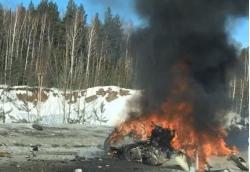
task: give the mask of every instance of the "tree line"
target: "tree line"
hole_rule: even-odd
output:
[[[94,16],[91,23],[87,24],[87,15],[82,4],[77,6],[74,0],[69,0],[65,14],[61,16],[56,3],[46,0],[42,0],[36,7],[31,1],[27,9],[20,4],[15,10],[7,9],[0,5],[0,80],[0,84],[5,84],[10,86],[17,85],[26,85],[33,86],[54,87],[64,89],[81,89],[101,85],[115,85],[123,87],[131,87],[132,79],[132,58],[130,52],[130,29],[123,29],[121,18],[117,15],[113,15],[110,7],[105,11],[104,22],[101,21],[98,13]]]
[[[133,28],[124,29],[119,15],[113,15],[110,7],[105,11],[104,20],[101,21],[98,12],[93,18],[91,23],[87,23],[87,15],[82,4],[77,6],[74,0],[69,0],[65,14],[61,15],[55,2],[46,0],[42,0],[36,7],[31,1],[27,8],[20,4],[15,10],[7,9],[0,4],[0,83],[10,86],[17,85],[23,85],[45,87],[54,87],[65,90],[84,89],[90,87],[102,85],[114,85],[128,88],[132,88],[133,72],[133,63],[136,60],[132,56],[130,44],[130,39]],[[248,89],[249,85],[248,68],[248,48],[244,48],[239,57],[241,65],[239,71],[229,83],[230,89],[229,94],[233,101],[232,111],[248,116]]]
[[[246,118],[248,119],[249,113],[249,49],[247,48],[245,48],[241,50],[239,57],[239,64],[238,71],[233,75],[232,79],[229,84],[230,88],[229,94],[231,99],[232,99],[232,111],[237,113],[241,115],[241,117]],[[244,121],[247,122],[249,121]]]

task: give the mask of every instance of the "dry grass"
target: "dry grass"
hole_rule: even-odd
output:
[[[120,89],[119,94],[122,96],[132,95],[129,93],[129,90],[126,90]]]
[[[100,88],[97,92],[96,90],[96,94],[99,95],[103,96],[103,97],[108,93],[102,88]]]
[[[98,98],[97,95],[91,95],[93,96],[86,97],[85,100],[88,104],[89,103],[97,99]]]
[[[118,98],[118,92],[114,91],[109,91],[108,94],[107,98],[106,96],[106,101],[109,102],[110,102]]]
[[[36,89],[34,92],[34,89],[31,93],[33,94],[29,95],[29,93],[19,94],[18,93],[16,94],[18,99],[22,101],[29,102],[35,102],[35,100],[38,100],[39,95],[41,97],[41,101],[44,102],[48,99],[48,95],[44,92],[46,91],[41,91],[41,95],[38,94],[40,94]]]

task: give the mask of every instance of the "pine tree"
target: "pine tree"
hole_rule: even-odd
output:
[[[106,52],[108,57],[113,59],[116,60],[122,56],[122,52],[121,54],[122,49],[121,45],[122,39],[123,30],[122,29],[122,25],[120,19],[118,15],[114,16],[113,16],[110,8],[109,7],[105,13],[105,16],[103,30],[103,35],[105,42],[105,46]]]
[[[32,13],[33,14],[35,10],[35,7],[32,0],[31,0],[28,6],[28,11]]]
[[[66,24],[67,22],[71,22],[75,16],[77,9],[77,7],[74,1],[75,0],[69,0],[67,6],[66,13],[63,19],[63,20]]]

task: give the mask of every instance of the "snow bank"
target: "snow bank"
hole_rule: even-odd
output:
[[[0,86],[0,121],[5,121],[5,123],[22,122],[35,122],[35,121],[46,124],[78,123],[89,125],[104,125],[113,126],[120,122],[125,121],[127,112],[126,106],[127,102],[133,97],[141,93],[139,91],[127,89],[114,86],[110,86],[89,88],[85,90],[68,91],[64,92],[63,90],[43,88],[42,89],[24,86],[10,87],[4,86]]]
[[[89,88],[85,90],[65,91],[52,88],[44,88],[40,89],[35,87],[20,86],[10,87],[4,85],[0,85],[0,122],[11,123],[39,122],[45,124],[64,124],[64,123],[92,125],[101,125],[114,126],[122,122],[127,118],[127,115],[130,111],[137,112],[141,111],[135,106],[136,102],[130,101],[130,109],[127,108],[127,102],[133,98],[140,96],[141,92],[137,90],[126,89],[115,86],[104,86]],[[231,111],[223,121],[226,128],[234,127],[242,129],[244,127],[248,125],[248,118],[243,118],[238,114]]]

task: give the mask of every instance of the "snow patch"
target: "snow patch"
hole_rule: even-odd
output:
[[[104,125],[113,126],[124,121],[127,117],[127,113],[126,105],[128,101],[138,93],[140,94],[140,91],[122,88],[115,86],[93,87],[85,90],[67,91],[66,92],[53,88],[52,89],[44,88],[40,89],[35,87],[20,86],[10,87],[4,85],[0,85],[0,121],[5,121],[5,123],[22,122],[39,122],[45,124],[79,123],[89,125]],[[39,97],[44,95],[48,98],[38,101]]]

